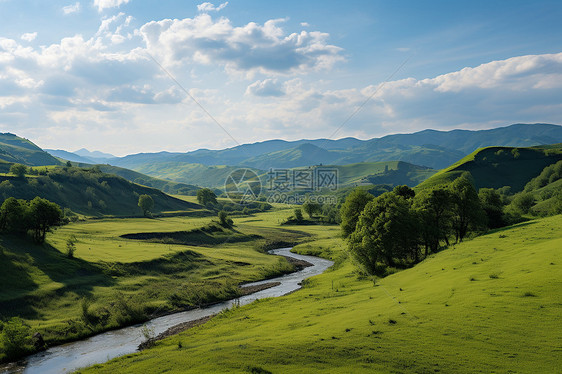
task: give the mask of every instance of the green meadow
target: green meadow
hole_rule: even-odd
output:
[[[352,262],[345,254],[345,244],[334,236],[335,229],[318,226],[292,227],[296,230],[309,230],[315,240],[296,246],[294,251],[330,257],[336,260],[336,265],[325,273],[306,281],[302,290],[284,297],[257,301],[249,305],[224,312],[205,324],[159,342],[153,348],[80,371],[81,373],[200,372],[301,373],[444,372],[448,373],[533,372],[558,372],[561,366],[562,336],[560,328],[562,309],[560,250],[562,246],[562,216],[558,215],[501,229],[456,245],[432,255],[416,266],[380,279],[359,277]],[[275,219],[268,215],[256,225],[273,226]]]
[[[292,214],[292,209],[276,208],[270,212],[236,218],[233,229],[216,229],[215,217],[193,217],[183,216],[156,218],[109,218],[80,221],[63,226],[48,235],[45,244],[36,245],[28,239],[9,235],[0,236],[0,261],[8,267],[0,274],[2,317],[20,316],[50,344],[72,340],[112,328],[143,321],[155,316],[238,296],[238,284],[262,279],[289,272],[295,269],[285,259],[265,254],[263,249],[272,244],[304,242],[323,228],[316,227],[307,232],[282,227],[278,224]],[[167,238],[157,241],[125,239],[121,235],[153,232],[166,233],[186,232],[195,235],[199,245],[188,245],[168,242]],[[74,239],[76,248],[73,259],[67,256],[67,240]],[[215,228],[202,237],[199,229]]]

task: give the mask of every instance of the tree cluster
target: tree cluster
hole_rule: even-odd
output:
[[[422,191],[417,194],[407,186],[396,186],[393,191],[385,193],[376,198],[364,190],[356,189],[347,198],[341,208],[341,222],[342,234],[348,240],[350,253],[363,270],[369,274],[383,274],[389,266],[405,265],[418,262],[422,257],[439,250],[442,245],[448,245],[450,240],[461,241],[471,232],[485,228],[490,221],[496,226],[501,216],[501,205],[498,205],[499,200],[493,191],[483,191],[480,198],[468,175],[463,175],[448,185]],[[497,219],[497,208],[500,213]]]
[[[8,233],[23,234],[31,233],[35,241],[38,243],[44,242],[47,232],[54,226],[61,225],[63,218],[63,214],[61,208],[56,204],[45,199],[37,197],[30,201],[23,200],[10,197],[4,201],[0,208],[0,231]]]

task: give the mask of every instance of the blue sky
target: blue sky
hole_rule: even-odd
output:
[[[481,129],[521,122],[562,123],[562,3],[558,1],[264,1],[194,2],[190,1],[100,0],[54,1],[0,0],[0,131],[17,133],[45,148],[72,150],[84,147],[120,155],[164,150],[175,151],[226,147],[274,138],[289,139],[356,136],[363,139],[396,133],[428,129]]]

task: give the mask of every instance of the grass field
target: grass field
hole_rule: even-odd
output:
[[[208,225],[214,217],[168,217],[155,219],[141,218],[119,219],[115,218],[81,221],[64,226],[49,234],[45,245],[34,245],[29,240],[5,235],[0,238],[0,260],[3,270],[0,274],[0,318],[20,316],[49,343],[71,340],[117,326],[140,321],[149,317],[236,296],[238,292],[237,284],[261,279],[291,271],[293,267],[285,259],[264,254],[262,248],[268,244],[281,241],[300,242],[310,240],[311,236],[324,230],[321,226],[311,227],[307,232],[297,229],[286,229],[278,224],[292,214],[292,209],[279,207],[270,212],[234,218],[236,235],[259,235],[259,238],[234,243],[227,240],[222,244],[210,246],[194,246],[124,239],[120,235],[132,233],[184,231]],[[66,242],[69,237],[76,237],[76,250],[73,259],[66,257]],[[85,320],[85,315],[94,316],[93,322]],[[329,227],[326,236],[338,228]]]
[[[562,333],[560,329],[562,310],[562,277],[560,257],[562,246],[562,215],[528,222],[494,232],[454,246],[430,257],[415,267],[378,280],[359,279],[350,260],[345,260],[331,270],[306,282],[304,289],[281,298],[263,300],[220,314],[208,323],[157,343],[154,348],[80,371],[84,373],[197,372],[306,373],[439,372],[471,373],[509,372],[550,373],[559,372],[562,364]],[[319,241],[300,244],[296,251],[342,258],[342,240],[321,236]]]

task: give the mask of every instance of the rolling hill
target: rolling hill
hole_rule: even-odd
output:
[[[553,164],[562,159],[562,144],[543,147],[543,146],[524,148],[500,147],[490,147],[478,150],[465,157],[449,167],[437,173],[420,184],[417,188],[422,189],[450,182],[465,172],[469,172],[473,178],[476,188],[500,188],[504,186],[510,186],[512,192],[521,191],[530,180],[538,176],[546,166]]]
[[[199,205],[187,202],[167,195],[158,189],[142,186],[128,181],[118,176],[101,172],[95,169],[56,167],[45,170],[40,170],[41,175],[28,175],[24,178],[18,178],[8,175],[0,176],[0,198],[5,199],[9,197],[30,200],[37,196],[45,198],[58,204],[63,208],[69,208],[74,212],[89,216],[111,215],[118,216],[138,216],[143,214],[138,205],[138,197],[142,194],[150,195],[154,201],[154,207],[153,212],[174,211],[200,209]]]
[[[0,133],[0,160],[12,163],[19,163],[31,166],[57,165],[61,162],[37,146],[30,141],[10,133]]]

